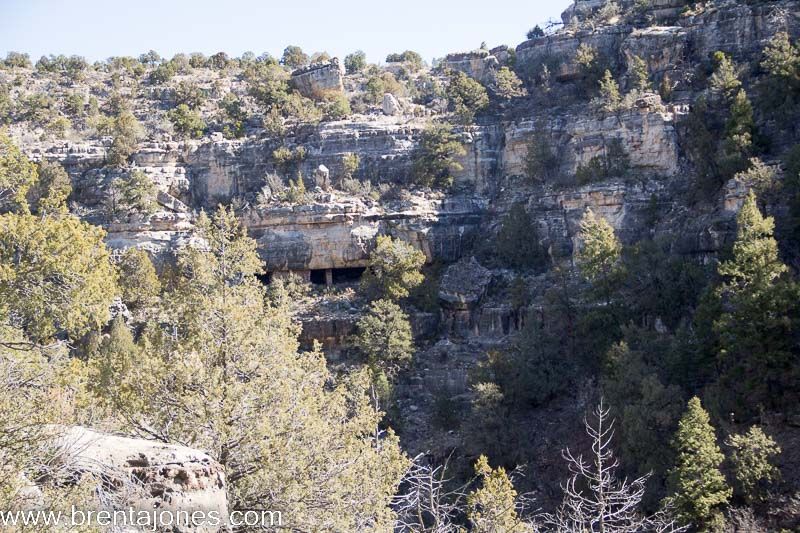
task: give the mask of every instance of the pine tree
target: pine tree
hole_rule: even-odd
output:
[[[532,528],[521,520],[517,512],[517,493],[504,468],[491,469],[486,456],[481,455],[475,464],[475,472],[481,483],[481,487],[474,490],[467,497],[467,516],[472,526],[471,531],[478,533],[519,533],[532,531]]]
[[[613,228],[606,219],[596,216],[591,209],[587,209],[580,223],[580,231],[579,235],[582,245],[577,255],[578,265],[583,276],[590,282],[601,297],[608,303],[623,271],[620,262],[622,247],[616,236]]]
[[[231,210],[220,208],[211,218],[202,213],[197,222],[197,237],[202,246],[184,248],[179,255],[176,278],[166,299],[160,323],[148,325],[142,336],[139,362],[112,366],[118,385],[107,392],[119,418],[138,433],[204,449],[224,467],[231,509],[264,508],[283,513],[292,529],[354,531],[370,527],[381,530],[390,528],[393,517],[389,504],[407,463],[392,432],[380,430],[382,414],[372,406],[368,393],[371,378],[365,370],[333,378],[320,351],[298,352],[297,330],[286,307],[268,304],[264,287],[256,277],[263,267],[254,243]],[[133,401],[126,401],[125,390],[137,390]],[[162,370],[142,372],[140,368]]]
[[[778,408],[795,400],[799,368],[793,357],[792,339],[796,328],[797,302],[800,290],[796,282],[786,275],[787,268],[779,258],[777,241],[773,238],[774,222],[771,217],[764,218],[758,208],[755,194],[751,191],[741,208],[737,218],[737,237],[733,247],[733,258],[718,265],[718,271],[724,280],[717,293],[726,304],[723,312],[714,325],[720,344],[719,358],[721,373],[718,387],[722,412],[732,412],[739,416],[749,416],[757,413],[760,408]]]
[[[546,253],[539,241],[538,230],[521,203],[513,205],[504,219],[495,243],[496,252],[505,264],[513,268],[524,269],[528,268],[541,269],[545,266],[547,259]]]
[[[719,468],[725,458],[717,444],[714,429],[710,423],[708,414],[703,408],[699,399],[695,397],[688,402],[688,406],[678,425],[678,429],[672,442],[677,456],[675,465],[670,474],[670,483],[674,493],[674,503],[679,516],[685,523],[692,523],[700,531],[712,531],[719,528],[723,522],[722,509],[731,497],[732,492]]]
[[[641,57],[634,55],[631,60],[630,69],[631,82],[634,90],[642,92],[652,91],[652,86],[649,77],[648,65]]]
[[[619,86],[610,71],[611,70],[606,70],[603,77],[599,82],[600,86],[600,99],[602,109],[607,112],[615,112],[619,110],[622,99],[620,93]]]

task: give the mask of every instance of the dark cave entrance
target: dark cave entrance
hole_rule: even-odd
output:
[[[314,269],[310,271],[310,283],[317,285],[327,285],[347,283],[354,283],[360,280],[366,269],[365,267],[354,267],[352,268]]]

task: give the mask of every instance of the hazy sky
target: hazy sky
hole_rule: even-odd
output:
[[[551,18],[558,18],[572,0],[404,0],[391,2],[371,0],[0,0],[0,54],[12,50],[29,53],[34,61],[44,54],[79,54],[92,61],[115,55],[137,55],[152,48],[167,58],[178,52],[199,51],[208,54],[224,51],[235,57],[248,50],[258,54],[266,52],[279,56],[286,45],[297,44],[307,52],[327,50],[331,55],[342,57],[355,49],[364,49],[370,61],[382,61],[388,53],[411,49],[420,52],[427,61],[451,52],[477,48],[484,40],[491,46],[502,44],[516,45],[523,40],[528,29]]]

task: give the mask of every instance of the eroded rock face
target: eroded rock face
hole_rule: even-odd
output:
[[[65,464],[79,474],[87,473],[102,477],[106,491],[125,491],[123,505],[138,510],[201,511],[207,514],[213,511],[225,521],[228,516],[228,509],[224,469],[203,452],[185,447],[99,433],[83,427],[70,427],[56,440],[65,457]],[[179,528],[174,531],[220,531],[218,527],[201,528]]]
[[[332,58],[329,62],[323,63],[317,63],[301,69],[296,70],[292,73],[291,84],[303,95],[311,98],[320,96],[330,92],[343,92],[343,76],[345,72],[343,67],[338,58]]]
[[[488,50],[476,50],[474,51],[447,55],[441,64],[444,68],[462,72],[486,85],[494,83],[496,72],[500,66],[500,61]]]

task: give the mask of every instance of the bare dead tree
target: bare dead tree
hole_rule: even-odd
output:
[[[467,489],[471,482],[455,487],[450,487],[451,479],[446,477],[447,463],[435,467],[425,463],[421,454],[414,458],[401,483],[404,490],[395,497],[393,506],[397,514],[396,531],[407,533],[455,533],[461,529],[453,522],[459,514],[463,512],[463,504],[467,495]]]
[[[581,455],[576,456],[567,448],[561,454],[567,462],[572,475],[562,486],[564,493],[563,503],[555,513],[542,515],[541,520],[545,530],[560,533],[582,532],[587,533],[623,533],[656,532],[661,533],[685,531],[686,527],[677,527],[668,508],[647,517],[640,512],[640,506],[650,474],[629,481],[625,478],[620,479],[615,475],[620,462],[614,457],[611,445],[614,433],[614,420],[609,420],[609,409],[605,408],[602,399],[593,412],[596,424],[584,419],[586,431],[592,440],[592,453],[589,462]]]

